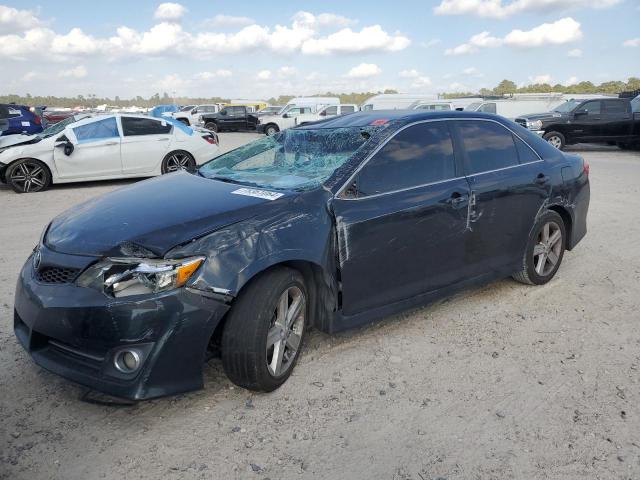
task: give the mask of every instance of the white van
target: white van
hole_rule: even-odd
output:
[[[422,100],[415,103],[408,108],[415,110],[440,111],[459,111],[463,110],[472,103],[482,101],[482,98],[478,97],[471,97],[467,98],[447,99],[446,100],[428,101]]]
[[[410,109],[412,105],[422,101],[437,101],[439,97],[435,94],[425,94],[421,95],[411,94],[380,94],[369,98],[360,106],[360,110],[364,111],[371,110],[382,110],[405,109]]]

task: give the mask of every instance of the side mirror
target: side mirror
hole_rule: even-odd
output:
[[[325,110],[321,112],[320,113],[319,115],[323,117],[327,116],[327,111]]]
[[[288,113],[284,113],[286,114],[283,114],[283,118],[290,118],[290,115]]]
[[[198,113],[198,109],[196,108],[192,110],[191,113],[191,114],[195,114]]]
[[[227,115],[227,111],[225,110],[221,110],[220,113],[222,115]]]

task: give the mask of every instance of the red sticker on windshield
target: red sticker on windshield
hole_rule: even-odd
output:
[[[377,119],[370,123],[371,126],[378,126],[386,124],[389,120],[387,119]]]

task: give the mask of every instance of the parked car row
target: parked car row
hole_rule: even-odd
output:
[[[0,138],[0,181],[7,184],[17,193],[28,193],[44,190],[54,183],[76,182],[119,178],[146,177],[182,170],[193,171],[196,167],[213,158],[218,153],[218,137],[214,132],[188,127],[170,118],[158,119],[143,115],[112,114],[108,115],[77,115],[67,118],[35,135],[18,135]]]
[[[0,119],[4,120],[4,128],[0,130],[0,136],[16,134],[33,134],[41,132],[46,126],[46,121],[43,116],[43,111],[39,108],[13,104],[0,104]]]

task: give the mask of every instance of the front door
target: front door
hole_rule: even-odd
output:
[[[465,261],[472,276],[499,272],[522,261],[529,234],[537,214],[550,194],[550,179],[546,164],[531,148],[509,129],[496,121],[474,119],[470,120],[458,120],[453,123],[471,192],[471,206],[469,210],[469,226],[465,241]]]
[[[350,315],[398,301],[457,282],[465,276],[464,247],[469,186],[455,160],[449,127],[446,121],[417,123],[402,130],[393,137],[368,161],[345,189],[333,200],[332,207],[336,220],[342,288],[342,302],[344,315]]]
[[[69,148],[66,153],[62,142],[58,142],[54,150],[54,161],[60,178],[68,179],[79,178],[77,179],[96,178],[121,174],[122,170],[120,147],[120,136],[115,116],[99,118],[73,128],[67,127],[62,134],[73,146],[73,150],[69,154]]]
[[[585,103],[577,110],[568,128],[569,133],[571,138],[578,141],[582,139],[592,141],[598,140],[602,138],[602,102],[599,100],[593,100]]]

